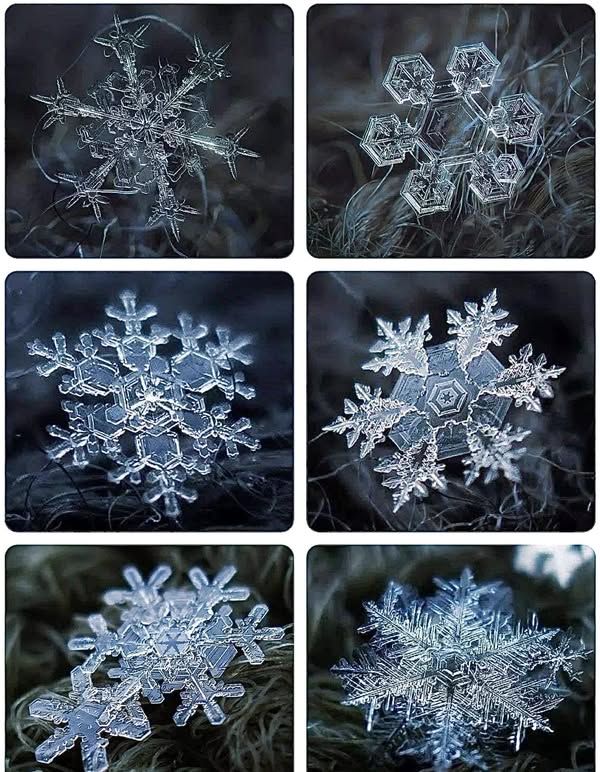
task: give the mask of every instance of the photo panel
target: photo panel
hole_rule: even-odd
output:
[[[293,520],[293,284],[290,275],[279,272],[38,272],[10,274],[6,282],[6,524],[15,531],[287,530]]]
[[[13,546],[6,555],[6,756],[9,769],[43,769],[95,772],[102,770],[201,769],[207,772],[292,771],[293,763],[293,555],[284,546],[98,546]]]
[[[446,4],[313,4],[308,17],[308,250],[318,258],[451,258],[580,258],[592,255],[595,242],[595,23],[593,7],[581,4]]]
[[[152,258],[197,257],[283,258],[293,250],[293,12],[286,5],[110,4],[12,4],[6,15],[6,249],[12,257]]]
[[[595,556],[590,547],[543,545],[503,546],[397,546],[314,546],[308,557],[308,769],[325,772],[416,772],[420,770],[478,769],[499,770],[530,768],[541,772],[594,766],[595,728],[594,720]]]
[[[308,524],[318,531],[586,531],[595,521],[594,462],[595,285],[592,275],[582,272],[320,272],[309,277],[308,299]]]

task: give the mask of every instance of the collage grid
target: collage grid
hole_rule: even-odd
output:
[[[113,19],[110,7],[43,4],[51,16],[16,3],[5,16],[5,140],[17,144],[5,160],[4,344],[1,357],[5,375],[5,595],[5,757],[8,770],[83,769],[77,748],[48,765],[32,753],[56,728],[48,718],[47,692],[85,689],[112,666],[111,687],[135,682],[136,650],[148,659],[150,647],[178,667],[137,696],[130,691],[107,750],[111,770],[342,771],[364,769],[511,769],[515,738],[524,740],[519,762],[537,769],[594,769],[595,552],[599,537],[594,505],[597,322],[593,142],[591,170],[579,156],[573,168],[592,189],[549,225],[547,242],[537,240],[538,214],[516,210],[510,225],[523,239],[504,241],[510,259],[498,260],[479,219],[452,237],[451,218],[439,213],[440,231],[410,232],[416,210],[397,194],[420,156],[378,166],[362,135],[371,117],[406,108],[382,84],[390,52],[403,55],[409,37],[441,73],[457,34],[471,40],[494,19],[456,20],[451,44],[423,37],[431,5],[369,7],[322,5],[294,1],[287,7],[228,4],[212,23],[208,5],[198,25],[214,29],[211,44],[235,37],[226,58],[247,38],[231,78],[216,78],[211,117],[228,142],[248,119],[253,125],[241,139],[260,159],[218,142],[210,125],[203,151],[219,158],[206,166],[206,199],[192,204],[186,169],[173,187],[191,210],[174,212],[168,186],[148,195],[149,180],[136,177],[120,211],[127,228],[97,227],[92,202],[52,217],[32,234],[24,232],[18,210],[42,213],[73,180],[36,185],[39,165],[57,149],[43,138],[35,165],[28,162],[30,131],[49,104],[28,100],[42,73],[69,72],[68,88],[81,96],[88,85],[71,65],[73,51],[58,34],[35,64],[21,43],[12,55],[28,62],[16,82],[8,77],[16,24],[31,24],[31,44],[72,22],[93,73],[111,70],[88,43],[90,29],[105,30],[111,22],[92,18],[92,8]],[[502,369],[528,344],[561,372],[541,395],[542,411],[512,404],[506,420],[527,432],[525,457],[514,456],[527,483],[518,502],[505,478],[464,486],[464,453],[440,456],[443,418],[433,427],[446,488],[439,490],[431,476],[394,510],[396,488],[381,485],[382,442],[360,460],[360,446],[373,426],[352,444],[345,433],[327,430],[351,400],[360,407],[356,382],[399,399],[416,371],[362,366],[382,355],[377,317],[398,325],[412,316],[411,334],[429,314],[421,352],[452,339],[447,311],[469,316],[464,301],[481,302],[494,289],[515,331],[488,346]],[[586,643],[559,639],[566,669],[542,673],[554,706],[553,735],[501,718],[502,732],[469,732],[468,710],[457,720],[447,760],[427,737],[431,716],[413,720],[402,709],[339,704],[361,688],[360,678],[343,672],[352,656],[400,656],[371,611],[392,580],[398,583],[391,605],[403,625],[417,597],[434,607],[439,578],[468,583],[467,567],[473,570],[485,601],[467,607],[479,636],[492,606],[503,619],[511,610],[522,621],[534,607],[548,628],[573,629]],[[102,446],[86,468],[45,458],[47,444],[67,442],[67,460],[74,451],[67,400],[112,407],[110,426],[120,426],[140,393],[139,362],[153,360],[152,412]],[[200,56],[189,22],[190,6],[124,4],[118,6],[119,17],[154,15],[173,21],[140,55],[164,66],[169,49],[185,43],[176,78]],[[102,332],[111,372],[98,368],[88,380],[26,344],[54,348],[57,330],[71,343],[85,331]],[[120,351],[113,333],[128,315],[121,291],[132,289],[158,312],[143,319],[144,345]],[[128,653],[114,643],[95,661],[84,618],[101,612],[113,629],[142,630],[147,645],[128,639]],[[145,578],[157,571],[157,593],[139,602],[125,597],[122,567],[134,562]],[[139,454],[139,433],[157,442],[157,463],[139,489],[130,454]],[[156,473],[174,453],[161,439],[175,431],[186,460],[174,488]],[[474,672],[451,646],[435,655],[446,680]],[[197,666],[189,641],[204,635],[198,687],[184,692],[174,676]],[[219,212],[218,226],[199,243],[190,224],[202,207]],[[384,440],[387,452],[406,454],[414,445],[413,422]],[[560,703],[571,645],[582,680],[573,686],[577,699]],[[155,204],[162,219],[137,255],[130,247]],[[452,178],[453,206],[467,207],[474,194],[463,174]],[[106,152],[79,134],[78,172]],[[230,565],[239,571],[208,599],[207,583]],[[224,324],[245,340],[219,355]],[[182,365],[202,351],[198,389]],[[106,748],[90,748],[89,772],[100,772]],[[511,18],[515,57],[529,34]],[[232,694],[207,700],[207,688],[233,682]],[[438,6],[438,27],[450,26],[449,15],[464,6]],[[266,632],[244,640],[235,619]],[[451,371],[470,384],[477,379],[468,363]],[[73,141],[59,124],[60,162]],[[119,390],[101,386],[120,362]],[[411,732],[394,746],[398,715]],[[193,423],[192,414],[211,415],[211,430]],[[549,6],[533,4],[533,29]],[[531,656],[552,661],[553,651],[530,648]],[[46,362],[53,371],[38,378],[34,366]],[[196,588],[193,622],[188,616],[191,587]],[[58,392],[65,372],[75,391]],[[555,554],[547,563],[527,547]],[[177,415],[159,416],[170,399]],[[374,220],[387,226],[371,241]],[[238,443],[225,433],[237,420]],[[141,500],[153,484],[157,499]],[[554,131],[555,153],[566,152]],[[475,525],[477,507],[489,515]],[[500,583],[485,595],[484,582]],[[357,630],[372,622],[367,638]]]

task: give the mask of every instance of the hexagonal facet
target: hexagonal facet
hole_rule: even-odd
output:
[[[418,168],[410,172],[403,187],[402,194],[419,215],[429,214],[442,211],[449,211],[455,188],[448,172],[445,168],[432,162],[423,164]]]
[[[530,144],[534,142],[542,120],[542,113],[528,94],[519,94],[502,97],[499,101],[498,106],[494,108],[490,114],[490,127],[495,135],[503,138],[511,144]]]
[[[473,44],[455,47],[447,66],[447,70],[451,76],[456,90],[460,93],[477,93],[492,84],[500,64],[498,60],[491,52],[484,43]]]
[[[153,378],[136,373],[131,375],[127,378],[122,391],[118,394],[119,403],[130,412],[130,430],[135,431],[145,430],[157,434],[162,433],[165,429],[176,424],[176,420],[171,411],[171,406],[179,401],[180,397],[173,384],[165,380]]]
[[[518,157],[514,154],[500,154],[492,167],[492,171],[497,181],[501,183],[515,183],[521,178],[524,173],[524,169]]]
[[[409,102],[414,105],[425,104],[432,94],[434,87],[433,82],[435,71],[422,54],[392,57],[389,68],[383,81],[384,86],[398,103]]]
[[[143,434],[136,438],[136,443],[140,455],[144,457],[149,467],[161,469],[181,456],[181,454],[178,440],[176,436],[167,434],[162,434],[158,436],[153,436],[149,434]]]
[[[467,398],[467,392],[456,377],[436,382],[431,390],[427,402],[428,407],[439,417],[448,417],[459,414],[462,409]]]
[[[489,350],[469,364],[466,372],[461,369],[453,341],[426,348],[429,365],[429,374],[426,378],[404,374],[400,375],[391,394],[393,398],[415,404],[418,412],[406,415],[391,431],[389,437],[401,451],[406,449],[421,441],[432,426],[437,432],[438,458],[442,460],[461,456],[469,451],[466,429],[466,421],[477,416],[477,421],[493,426],[502,426],[511,401],[481,391],[504,367]]]
[[[461,96],[454,95],[450,97],[431,102],[427,109],[423,123],[420,138],[436,157],[440,157],[450,162],[469,163],[477,149],[479,141],[485,130],[485,126],[477,114]]]
[[[199,390],[209,381],[213,379],[213,371],[209,360],[197,352],[193,351],[187,351],[181,356],[176,358],[173,365],[173,373],[187,386],[193,390]]]
[[[156,638],[154,642],[154,649],[159,656],[172,656],[185,654],[191,646],[191,640],[183,629],[176,627],[166,627]]]
[[[141,371],[145,370],[148,366],[150,361],[156,354],[156,348],[152,342],[142,336],[138,337],[131,336],[126,338],[119,347],[118,351],[122,362],[133,369]]]
[[[215,424],[213,417],[207,412],[200,412],[183,411],[180,416],[182,429],[185,433],[198,438],[204,435],[210,434]]]
[[[106,361],[98,358],[82,360],[77,366],[75,372],[77,379],[86,385],[93,386],[93,391],[99,395],[106,395],[110,393],[112,386],[118,378],[118,371],[113,365]]]
[[[406,121],[402,121],[396,114],[384,116],[372,116],[370,119],[361,142],[361,146],[369,155],[378,166],[390,165],[404,161],[407,152],[413,149],[416,140],[414,128]]]
[[[472,164],[471,169],[471,176],[469,184],[469,188],[473,191],[482,203],[487,204],[495,203],[507,200],[510,196],[512,191],[512,183],[502,182],[498,181],[494,173],[494,168],[497,160],[492,152],[477,155]]]
[[[94,408],[93,412],[87,414],[86,419],[88,426],[93,432],[95,436],[101,439],[113,439],[121,435],[125,430],[125,422],[127,415],[126,411],[119,405],[115,405],[108,407],[100,405]]]

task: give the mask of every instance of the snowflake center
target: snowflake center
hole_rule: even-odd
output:
[[[427,403],[427,404],[438,418],[445,418],[460,413],[467,399],[468,394],[466,390],[456,378],[452,378],[448,380],[439,381],[432,386]]]
[[[423,140],[436,156],[455,156],[463,163],[467,163],[471,158],[483,129],[483,124],[480,118],[468,105],[463,98],[458,95],[440,103],[434,103],[429,107],[424,121],[422,135]]]

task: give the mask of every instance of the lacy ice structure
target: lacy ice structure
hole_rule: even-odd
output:
[[[518,462],[527,449],[519,444],[531,433],[516,427],[505,421],[511,406],[541,413],[542,398],[549,399],[555,395],[551,384],[565,371],[564,367],[548,366],[544,353],[534,357],[532,345],[523,346],[517,355],[510,355],[507,367],[490,350],[492,346],[498,347],[517,329],[517,325],[505,322],[508,312],[498,307],[497,294],[495,289],[480,302],[464,302],[465,313],[447,310],[448,333],[453,339],[434,346],[425,345],[431,338],[429,316],[424,316],[413,325],[411,317],[397,323],[377,319],[379,340],[369,349],[375,356],[363,365],[363,369],[389,377],[395,374],[395,381],[384,397],[383,388],[355,383],[356,400],[345,399],[343,414],[323,429],[345,436],[350,449],[360,440],[359,453],[361,459],[373,454],[379,445],[384,445],[390,454],[377,456],[374,470],[384,475],[382,484],[393,491],[394,512],[413,497],[427,496],[430,487],[443,491],[447,484],[442,461],[462,457],[465,481],[470,486],[481,474],[486,484],[502,475],[512,481],[520,481]]]
[[[403,164],[409,156],[416,166],[407,175],[400,194],[420,216],[449,211],[462,178],[467,177],[469,189],[480,203],[485,205],[509,201],[525,171],[529,149],[536,144],[544,115],[528,92],[503,95],[493,105],[484,94],[494,81],[501,63],[483,43],[455,46],[447,65],[448,79],[436,81],[434,69],[422,54],[394,56],[382,84],[398,104],[406,106],[403,118],[397,112],[370,117],[361,142],[361,147],[379,168]]]

